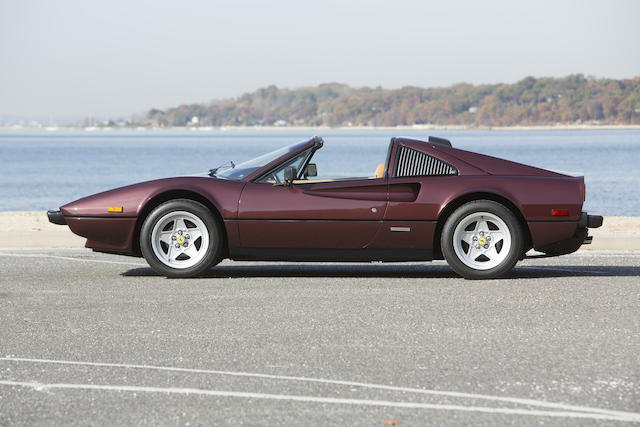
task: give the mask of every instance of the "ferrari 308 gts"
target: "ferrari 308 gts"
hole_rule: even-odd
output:
[[[584,179],[454,148],[447,139],[429,137],[426,141],[397,137],[391,139],[385,161],[379,164],[372,176],[325,179],[318,175],[318,165],[312,162],[314,153],[324,145],[321,137],[314,137],[239,164],[230,163],[200,176],[167,178],[140,183],[104,192],[77,200],[48,213],[50,222],[68,225],[74,233],[87,238],[86,247],[98,251],[143,256],[154,270],[169,277],[190,277],[199,275],[226,258],[234,260],[327,261],[426,261],[444,258],[455,272],[468,279],[486,279],[505,275],[531,248],[549,255],[569,254],[591,240],[587,229],[602,226],[602,217],[581,212],[585,196]]]

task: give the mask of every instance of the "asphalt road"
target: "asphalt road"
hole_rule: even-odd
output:
[[[43,251],[2,250],[0,260],[0,425],[214,425],[447,425],[587,425],[640,423],[640,253],[597,253],[522,261],[507,280],[467,281],[457,278],[444,263],[366,264],[223,263],[203,279],[172,280],[156,276],[141,259],[95,254],[85,250]]]

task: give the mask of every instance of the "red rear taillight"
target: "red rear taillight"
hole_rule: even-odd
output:
[[[555,216],[567,216],[568,214],[568,210],[566,209],[553,209],[552,211],[552,215]]]

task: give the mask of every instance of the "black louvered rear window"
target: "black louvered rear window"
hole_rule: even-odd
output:
[[[421,152],[404,146],[400,146],[394,175],[396,177],[425,176],[457,175],[458,172],[456,168],[436,158]]]

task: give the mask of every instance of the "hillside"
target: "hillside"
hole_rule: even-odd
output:
[[[640,124],[640,77],[622,80],[589,78],[579,74],[560,78],[537,78],[529,77],[512,84],[471,85],[461,84],[440,88],[404,87],[400,89],[366,88],[355,88],[335,83],[292,89],[271,86],[231,99],[215,101],[207,105],[197,104],[183,105],[165,110],[152,109],[143,118],[136,120],[136,125],[159,126],[184,126],[195,125],[195,116],[199,126],[246,126],[265,125],[288,126],[407,126],[418,124],[484,126],[542,125],[585,123],[612,124]]]

